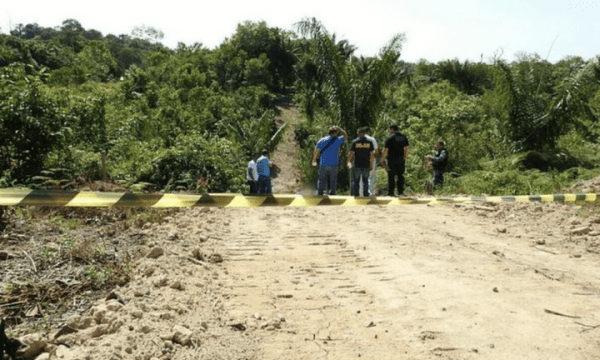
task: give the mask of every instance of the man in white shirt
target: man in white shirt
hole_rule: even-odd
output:
[[[258,156],[255,156],[255,158],[251,159],[248,164],[247,167],[247,181],[250,187],[250,194],[257,194],[258,192],[258,176],[257,165],[256,160]]]

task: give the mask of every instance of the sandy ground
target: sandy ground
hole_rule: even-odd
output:
[[[87,312],[72,316],[52,333],[36,333],[21,337],[24,342],[40,347],[39,359],[347,359],[597,359],[600,352],[600,283],[598,267],[600,236],[600,219],[595,208],[558,204],[517,203],[513,204],[435,205],[228,209],[188,209],[139,231],[135,237],[144,239],[139,250],[149,254],[135,262],[131,282],[115,290],[114,299],[97,301]]]
[[[514,205],[490,210],[465,210],[451,206],[421,206],[231,210],[233,231],[224,252],[229,275],[224,288],[229,299],[225,305],[232,316],[256,331],[258,342],[257,359],[432,359],[598,359],[600,351],[600,310],[600,291],[595,247],[577,246],[569,232],[580,228],[556,229],[556,223],[543,223],[545,217],[555,217],[557,207],[553,204],[515,209]],[[518,226],[519,217],[526,217],[531,226]],[[579,241],[598,244],[591,238]]]

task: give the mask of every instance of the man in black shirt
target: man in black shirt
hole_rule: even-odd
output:
[[[397,184],[398,195],[403,195],[404,189],[404,180],[405,162],[408,157],[410,149],[408,139],[402,134],[398,132],[398,125],[391,125],[389,128],[389,132],[390,136],[385,140],[381,162],[388,174],[388,196],[394,196],[394,189]],[[396,177],[398,178],[397,183],[396,182]]]
[[[370,171],[374,168],[375,162],[375,153],[374,155],[375,146],[372,141],[365,137],[367,128],[362,128],[358,130],[358,137],[352,141],[350,150],[347,155],[347,162],[348,168],[352,168],[352,162],[354,159],[354,165],[352,191],[352,196],[359,196],[359,185],[361,178],[363,185],[363,192],[364,196],[370,196],[374,194],[369,194],[369,184],[368,180]]]

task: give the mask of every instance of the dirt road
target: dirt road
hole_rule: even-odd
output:
[[[493,211],[463,211],[451,205],[335,208],[283,208],[237,209],[226,212],[232,219],[232,231],[224,242],[228,276],[223,282],[225,305],[233,319],[244,324],[258,339],[257,359],[540,359],[600,359],[600,309],[600,286],[597,254],[577,247],[574,239],[562,238],[561,222],[542,223],[551,219],[570,217],[560,205],[526,205],[520,208],[509,205]],[[528,225],[518,225],[519,219],[529,220]]]
[[[144,254],[129,266],[131,281],[88,305],[82,313],[45,313],[42,320],[48,330],[20,336],[31,359],[95,360],[268,359],[599,359],[600,349],[600,281],[598,267],[600,256],[600,217],[595,207],[557,204],[516,203],[512,204],[434,205],[230,209],[190,208],[163,218],[161,223],[148,224],[119,233],[119,244],[130,244],[117,252],[131,251]],[[37,268],[56,268],[30,249],[31,259],[17,255],[25,252],[8,248],[16,256],[0,264],[12,273],[19,263],[26,270],[29,260],[34,260]],[[52,274],[39,273],[33,284],[54,278]],[[9,337],[26,329],[22,326],[7,328]],[[18,274],[1,284],[6,293]],[[80,302],[80,295],[62,306]],[[13,311],[11,321],[22,318]],[[101,234],[98,246],[106,242]],[[85,244],[87,238],[73,238]],[[21,277],[33,276],[25,270]],[[38,243],[49,241],[36,237]]]

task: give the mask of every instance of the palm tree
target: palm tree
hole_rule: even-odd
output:
[[[261,150],[266,149],[271,152],[281,143],[287,124],[281,126],[276,128],[274,124],[272,112],[266,110],[260,118],[253,118],[242,121],[237,121],[223,120],[220,124],[231,138],[236,139],[241,145],[247,158],[251,158],[260,153]]]
[[[384,97],[383,91],[389,84],[393,76],[402,45],[405,39],[404,34],[397,34],[381,51],[378,58],[357,58],[353,56],[355,48],[351,46],[344,40],[336,43],[335,35],[330,35],[320,22],[313,18],[302,20],[295,25],[302,35],[311,39],[313,43],[312,61],[318,74],[310,79],[315,82],[319,93],[327,106],[332,110],[334,118],[333,122],[348,130],[353,135],[360,126],[372,126],[378,114]],[[310,96],[313,105],[317,104],[314,93],[305,95]],[[316,89],[309,84],[306,89]],[[314,109],[306,109],[310,112]]]
[[[529,62],[517,64],[521,69],[502,62],[496,64],[508,89],[508,117],[505,127],[505,136],[512,145],[513,151],[552,150],[556,146],[556,142],[560,136],[575,128],[585,133],[588,132],[590,124],[597,124],[597,116],[588,104],[587,94],[582,90],[586,85],[596,81],[595,72],[598,68],[598,64],[592,61],[575,69],[564,77],[557,79],[557,85],[552,84],[548,76],[537,76],[536,71],[536,62]]]

